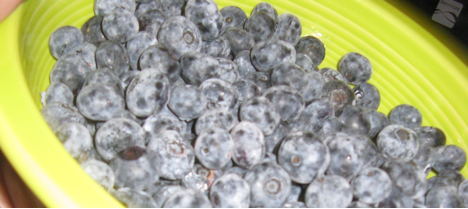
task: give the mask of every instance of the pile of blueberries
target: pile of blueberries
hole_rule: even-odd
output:
[[[466,153],[457,146],[447,145],[444,133],[439,128],[422,126],[422,115],[415,107],[405,104],[395,107],[388,116],[377,111],[380,101],[379,89],[368,82],[372,74],[372,65],[366,57],[353,52],[347,54],[338,62],[338,71],[330,68],[317,69],[326,54],[324,44],[317,38],[310,36],[301,37],[302,27],[298,17],[287,13],[279,15],[269,3],[259,3],[248,16],[239,7],[229,6],[219,10],[214,0],[95,0],[95,15],[79,29],[69,26],[59,28],[51,35],[49,45],[51,54],[57,61],[50,74],[51,84],[43,95],[42,115],[68,152],[97,183],[128,207],[354,207],[468,207],[468,183],[460,172],[466,162]],[[439,174],[427,180],[430,170]]]

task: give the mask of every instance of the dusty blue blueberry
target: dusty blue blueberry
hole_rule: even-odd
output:
[[[330,151],[330,158],[331,160],[327,172],[328,175],[338,175],[350,180],[364,167],[366,155],[362,155],[362,153],[364,146],[357,146],[366,144],[361,143],[358,138],[347,134],[341,133],[337,133],[333,140],[328,142],[328,146]]]
[[[193,167],[195,159],[194,148],[187,142],[186,142],[178,132],[170,130],[166,130],[150,140],[147,147],[148,151],[155,153],[155,158],[153,164],[158,170],[159,176],[166,179],[173,180],[181,179],[191,171]]]
[[[264,135],[271,135],[279,123],[281,118],[280,114],[276,110],[274,104],[265,97],[253,97],[246,101],[241,105],[239,113],[240,119],[242,121],[248,121],[256,124],[262,131]]]
[[[288,42],[293,45],[297,44],[301,36],[302,32],[302,26],[299,20],[295,15],[289,13],[285,13],[280,15],[279,15],[276,21],[277,26],[275,32],[274,37],[280,40],[282,40]]]
[[[310,132],[295,131],[289,134],[283,139],[278,152],[278,162],[289,174],[292,181],[302,184],[307,184],[313,181],[318,176],[323,176],[330,163],[330,154],[327,145],[316,135]]]
[[[83,82],[83,87],[94,84],[104,84],[113,87],[116,91],[121,92],[122,96],[124,94],[124,90],[122,86],[122,84],[119,78],[114,74],[108,70],[106,69],[99,69],[90,73],[85,79],[84,84]]]
[[[123,110],[121,111],[116,113],[112,118],[124,118],[129,119],[141,125],[142,121],[129,111],[127,110]],[[94,126],[97,130],[101,128],[105,123],[106,122],[95,122],[95,126]]]
[[[419,145],[416,133],[412,130],[403,126],[399,125],[389,125],[382,130],[379,134],[376,141],[380,151],[386,158],[391,159],[399,159],[410,160],[414,158],[418,151]]]
[[[188,0],[160,0],[160,7],[162,10],[162,11],[166,13],[166,16],[170,17],[182,15],[183,9],[187,1]]]
[[[437,147],[442,146],[446,144],[446,137],[443,131],[440,129],[436,127],[427,126],[423,126],[414,129],[417,134],[420,146],[426,146]]]
[[[199,52],[201,49],[202,41],[201,34],[199,30],[196,25],[186,18],[182,16],[175,16],[170,18],[169,18],[162,24],[158,34],[157,40],[168,49],[169,52],[177,59],[178,59],[184,54],[188,52]]]
[[[129,70],[129,59],[125,48],[118,43],[110,41],[105,41],[100,44],[96,50],[96,62],[98,69],[102,68],[106,68],[118,76],[121,75]]]
[[[254,13],[262,12],[266,13],[270,16],[275,20],[278,18],[278,14],[275,8],[270,4],[266,2],[264,2],[257,4],[252,10],[251,15],[256,14]]]
[[[274,162],[265,162],[250,170],[245,174],[244,178],[249,184],[251,188],[250,193],[250,207],[281,207],[285,203],[291,192],[291,180],[287,172],[280,166]]]
[[[378,203],[386,198],[391,195],[392,187],[392,182],[390,178],[386,172],[378,168],[372,167],[368,167],[368,168],[361,170],[351,182],[351,185],[353,189],[354,198],[355,198],[361,202],[369,204],[373,204]]]
[[[80,163],[84,162],[91,159],[96,159],[94,150],[93,139],[90,134],[88,130],[84,125],[77,123],[66,123],[58,127],[55,133],[57,137],[63,145],[64,147],[71,156]]]
[[[314,128],[314,133],[315,133],[323,137],[324,140],[326,140],[327,136],[333,136],[337,133],[342,132],[345,130],[345,125],[336,117],[332,115],[333,116],[326,116],[317,123]]]
[[[322,98],[328,100],[331,104],[335,111],[335,114],[340,115],[343,108],[347,105],[351,105],[353,100],[354,100],[354,93],[349,86],[349,85],[342,81],[337,80],[333,80],[325,83],[322,89]]]
[[[305,36],[301,38],[300,38],[298,42],[295,46],[296,52],[306,54],[312,61],[313,65],[312,69],[314,69],[321,64],[325,56],[325,47],[322,41],[319,39],[315,37],[311,36]]]
[[[302,185],[293,183],[291,186],[291,191],[290,195],[287,200],[287,202],[295,202],[299,201],[299,199],[301,195],[303,189],[301,188],[303,187]]]
[[[109,191],[113,189],[115,178],[114,172],[112,170],[109,165],[101,161],[92,159],[85,162],[81,164],[81,167],[86,173],[88,175],[101,186],[104,190]]]
[[[432,189],[436,189],[442,187],[449,186],[458,187],[460,183],[462,183],[465,179],[463,175],[458,171],[452,170],[447,170],[442,172],[441,172],[437,175],[432,177],[428,179],[428,191]]]
[[[124,73],[119,77],[121,81],[121,85],[125,92],[128,86],[133,79],[137,72],[140,72],[136,70],[130,70]]]
[[[115,188],[123,188],[127,187],[138,191],[147,188],[159,180],[159,177],[153,164],[153,154],[146,151],[146,149],[141,147],[136,146],[127,148],[119,152],[116,157],[112,159],[109,163],[109,165],[114,172],[115,176]]]
[[[344,79],[349,83],[356,85],[366,82],[371,78],[372,74],[372,66],[370,62],[367,58],[360,54],[354,52],[350,52],[342,57],[338,64],[338,68],[339,72],[343,75]]]
[[[458,189],[458,195],[461,201],[461,207],[468,207],[468,180],[466,180],[459,184]]]
[[[421,127],[422,121],[422,115],[420,111],[415,107],[407,104],[401,104],[392,109],[390,113],[389,114],[390,123],[393,124],[397,124],[413,129],[420,127]]]
[[[344,81],[344,79],[340,72],[331,68],[323,68],[318,71],[322,74],[322,75],[325,82],[327,82],[333,80],[337,80]]]
[[[69,104],[59,103],[51,103],[47,105],[41,109],[41,114],[53,132],[57,131],[59,126],[68,123],[78,123],[84,125],[86,124],[86,120],[79,112],[77,108]]]
[[[431,171],[436,155],[434,148],[427,146],[419,146],[419,149],[417,153],[413,159],[412,160],[414,163],[418,165],[420,169],[424,170],[426,175]]]
[[[268,71],[273,69],[279,66],[284,63],[295,63],[296,59],[296,52],[293,46],[286,42],[279,40],[268,40],[270,41],[261,42],[257,44],[252,48],[251,55],[251,60],[252,64],[257,70],[262,71]]]
[[[377,88],[373,85],[369,83],[361,83],[353,88],[354,94],[355,94],[355,98],[352,105],[362,108],[375,110],[379,107],[380,103],[380,94]]]
[[[67,54],[79,55],[88,65],[91,70],[96,70],[95,52],[96,52],[97,47],[91,43],[87,42],[83,42],[81,45],[73,50],[69,51]]]
[[[296,60],[295,64],[302,68],[306,73],[308,73],[314,71],[314,69],[312,67],[315,65],[311,62],[313,61],[305,54],[301,53],[296,53]]]
[[[231,136],[227,130],[215,127],[211,128],[208,128],[199,133],[194,146],[195,154],[197,158],[204,167],[211,169],[219,169],[225,166],[231,159],[231,150],[233,146],[233,140]]]
[[[231,46],[229,40],[224,36],[222,36],[212,41],[203,41],[202,44],[201,52],[211,56],[214,57],[221,57],[228,58],[231,53]]]
[[[143,191],[140,191],[129,188],[119,188],[121,189],[114,190],[110,192],[112,196],[113,196],[122,203],[129,208],[154,208],[159,207],[159,206],[149,194]]]
[[[147,2],[143,2],[137,5],[135,12],[134,14],[139,20],[141,16],[145,13],[152,10],[159,10],[163,9],[161,7],[160,1],[157,1],[151,0]]]
[[[236,106],[238,99],[239,94],[236,88],[230,83],[224,80],[213,78],[205,81],[199,86],[203,94],[207,99],[208,103],[207,104],[207,108],[210,109],[220,108],[223,109],[232,110]]]
[[[208,100],[199,88],[194,86],[187,85],[185,86],[181,86],[177,87],[171,91],[170,100],[168,104],[169,109],[176,115],[177,115],[180,120],[190,121],[200,116],[202,112],[206,109]]]
[[[94,9],[95,15],[101,15],[103,16],[109,14],[118,9],[124,9],[128,11],[133,13],[134,12],[136,8],[136,4],[135,0],[97,0],[95,1],[94,2]]]
[[[348,204],[348,208],[371,208],[373,207],[369,204],[363,203],[359,201],[353,201],[349,206]]]
[[[170,197],[175,193],[182,190],[185,190],[185,188],[179,185],[159,185],[161,186],[157,186],[153,192],[152,196],[155,201],[157,204],[162,206],[166,200]]]
[[[50,104],[55,102],[60,103],[66,104],[73,105],[74,97],[73,93],[72,92],[65,84],[57,82],[52,82],[48,88],[47,89],[45,95],[45,105]]]
[[[135,75],[135,77],[129,85],[126,92],[126,103],[129,110],[134,114],[139,117],[147,117],[152,114],[156,114],[168,103],[169,97],[169,82],[166,76],[161,71],[154,69],[144,69]]]
[[[75,96],[79,92],[81,88],[85,78],[91,71],[87,63],[78,55],[73,55],[65,55],[58,59],[53,68],[50,74],[50,79],[51,83],[54,82],[59,82],[65,84],[73,93]]]
[[[266,149],[267,153],[272,153],[276,151],[280,144],[280,143],[284,137],[290,133],[291,129],[289,126],[289,124],[287,124],[284,122],[280,122],[273,133],[269,135],[265,136],[264,140],[265,140]]]
[[[367,135],[370,130],[370,120],[368,116],[361,108],[350,105],[346,105],[343,109],[341,114],[339,118],[345,125],[345,131],[349,134],[354,134]]]
[[[152,115],[147,118],[143,124],[142,127],[146,133],[146,138],[147,140],[155,137],[159,134],[166,130],[173,130],[178,132],[182,132],[184,127],[183,126],[181,121],[176,117],[170,114],[158,114],[156,115]]]
[[[255,45],[255,41],[253,36],[245,30],[237,28],[231,28],[227,30],[221,35],[224,37],[229,41],[231,49],[232,54],[235,56],[240,52],[244,50],[250,50]]]
[[[330,175],[321,177],[314,180],[307,188],[305,195],[305,203],[307,207],[322,208],[344,208],[351,204],[353,197],[353,192],[352,188],[346,179],[340,176],[334,175]]]
[[[430,189],[426,195],[426,206],[430,208],[459,208],[461,204],[461,202],[457,194],[457,187],[455,186],[445,186],[447,187],[442,187],[435,189]]]
[[[281,207],[286,208],[306,208],[306,206],[304,202],[296,201],[291,201],[286,203]]]
[[[292,129],[304,131],[309,132],[314,132],[314,127],[323,119],[328,116],[333,116],[334,112],[329,102],[325,100],[321,99],[315,99],[310,102],[305,108],[300,117],[298,121],[292,123],[291,122],[289,127]]]
[[[210,201],[206,195],[196,190],[187,188],[188,189],[181,190],[176,192],[170,197],[166,200],[163,206],[165,208],[210,208],[212,207]]]
[[[130,147],[138,146],[141,147],[145,147],[144,131],[139,124],[129,119],[123,118],[109,119],[97,132],[95,138],[95,145],[96,149],[104,161],[108,162],[118,155],[118,153]]]
[[[142,53],[149,47],[157,44],[157,41],[155,37],[150,35],[149,33],[144,31],[140,31],[131,39],[127,42],[126,47],[129,59],[130,67],[131,65],[132,69],[137,70],[138,68],[138,62]]]
[[[232,86],[236,87],[239,93],[238,102],[241,104],[251,98],[256,96],[260,96],[260,90],[258,86],[254,83],[252,81],[241,79],[237,79],[239,80],[232,84],[234,85]]]
[[[271,87],[264,92],[263,95],[266,98],[275,106],[275,108],[281,117],[282,121],[289,122],[293,122],[298,120],[303,111],[305,107],[305,103],[302,96],[298,91],[291,87],[282,85],[280,86],[275,86]]]
[[[84,40],[83,34],[78,28],[71,26],[63,26],[54,31],[51,35],[49,39],[49,48],[51,53],[54,58],[58,59],[69,52],[74,50],[80,47]]]
[[[224,20],[222,15],[218,8],[216,3],[212,0],[206,0],[202,1],[198,0],[188,0],[185,6],[185,16],[197,26],[201,33],[202,39],[206,41],[210,41],[214,40],[220,36],[223,31],[224,24]]]
[[[226,208],[245,208],[249,207],[250,201],[250,187],[248,183],[241,177],[235,174],[226,174],[216,180],[210,190],[210,199],[213,207]]]
[[[223,80],[227,81],[232,84],[232,83],[236,82],[239,77],[239,73],[237,64],[229,59],[225,58],[217,58],[217,59],[219,63],[219,71],[220,75],[219,78]]]
[[[382,201],[376,205],[378,209],[379,208],[412,208],[414,204],[414,202],[412,198],[408,196],[397,186],[393,185],[392,190],[390,195]]]
[[[77,106],[81,114],[85,117],[92,120],[97,121],[105,121],[109,119],[114,117],[118,113],[125,109],[125,101],[121,91],[117,90],[112,86],[107,85],[103,84],[96,83],[87,86],[83,88],[77,96],[76,101]]]
[[[257,12],[253,14],[246,20],[246,21],[244,25],[244,30],[249,33],[253,36],[254,41],[258,42],[262,41],[266,41],[270,39],[274,36],[276,27],[276,23],[274,18],[272,18],[269,14],[262,12]]]
[[[367,109],[369,110],[364,110],[364,114],[367,114],[368,119],[369,117],[370,129],[367,135],[372,139],[374,139],[379,134],[382,129],[389,125],[389,121],[388,117],[384,114],[375,110],[371,110]]]
[[[180,79],[181,66],[179,64],[178,60],[170,54],[168,50],[161,44],[158,44],[154,46],[150,46],[145,50],[143,51],[139,58],[139,63],[140,69],[152,68],[157,69],[166,74],[171,84],[173,84]]]
[[[227,6],[223,8],[220,11],[224,19],[224,24],[225,30],[226,30],[230,28],[236,28],[243,29],[244,24],[247,19],[247,15],[246,14],[243,10],[236,6]]]
[[[239,77],[245,79],[247,76],[248,75],[252,73],[255,73],[256,71],[250,60],[250,51],[246,50],[239,52],[236,56],[233,61],[235,62],[238,67]]]
[[[102,26],[103,35],[104,34],[108,40],[115,41],[120,43],[124,43],[131,39],[135,35],[136,35],[139,30],[139,25],[138,20],[133,13],[127,10],[119,8],[103,17]]]
[[[184,176],[181,180],[181,185],[187,188],[195,189],[196,190],[203,194],[208,195],[209,190],[211,185],[207,177],[210,175],[210,171],[199,164],[195,164],[191,171]]]
[[[443,146],[436,148],[436,155],[433,166],[433,169],[438,172],[441,172],[445,170],[461,170],[464,166],[466,163],[466,155],[465,151],[461,148],[457,146],[453,145],[445,145],[447,146]]]
[[[84,41],[94,44],[96,47],[100,45],[101,42],[106,41],[106,39],[103,33],[102,34],[101,24],[103,17],[104,16],[94,16],[88,20],[81,28],[82,34],[83,32]]]
[[[292,63],[284,63],[278,66],[279,67],[274,68],[271,74],[271,82],[273,86],[280,85],[288,85],[295,88],[298,91],[302,92],[303,89],[308,85],[309,81],[306,76],[306,74],[303,69],[296,65]]]
[[[251,81],[259,87],[261,93],[265,92],[267,89],[271,87],[270,77],[270,73],[268,72],[254,72],[247,74],[245,79]]]
[[[213,78],[219,78],[221,75],[221,71],[219,62],[216,58],[197,52],[190,52],[183,55],[179,60],[180,65],[182,70],[181,75],[185,82],[192,85],[199,86],[203,82],[208,79]]]
[[[310,71],[305,74],[305,79],[308,81],[306,86],[303,86],[300,90],[306,104],[310,103],[312,100],[321,98],[322,94],[322,90],[325,83],[323,79],[321,74],[315,71]]]
[[[415,199],[422,197],[426,193],[428,184],[426,178],[425,172],[415,164],[413,162],[399,159],[395,159],[397,160],[392,160],[388,161],[381,167],[390,177],[393,183],[402,190],[403,193],[408,196]]]
[[[243,121],[234,126],[231,131],[231,135],[233,139],[234,143],[232,150],[232,160],[239,166],[245,168],[250,169],[261,163],[264,157],[265,153],[265,147],[264,136],[261,130],[258,126],[253,123],[245,121]]]
[[[219,109],[211,109],[204,112],[197,120],[195,124],[195,132],[198,134],[209,128],[220,128],[229,131],[237,124],[237,117],[236,117],[226,109],[222,109],[218,108]]]
[[[157,35],[161,26],[163,23],[167,18],[165,14],[161,10],[157,9],[152,9],[143,13],[138,16],[136,16],[139,22],[140,31],[144,31],[148,32],[151,36],[155,38]]]

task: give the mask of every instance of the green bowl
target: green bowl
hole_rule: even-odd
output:
[[[410,104],[418,108],[423,114],[423,125],[429,125],[441,128],[446,134],[448,144],[455,144],[468,151],[468,67],[467,51],[449,35],[442,32],[432,21],[423,19],[421,14],[415,9],[398,1],[349,0],[345,1],[313,0],[268,0],[281,13],[289,12],[298,16],[302,23],[304,35],[312,35],[321,39],[326,47],[326,57],[320,67],[330,67],[336,69],[338,60],[345,54],[352,51],[360,53],[369,58],[375,69],[370,83],[378,87],[382,98],[379,110],[386,114],[398,104]],[[21,177],[47,207],[118,207],[122,206],[82,171],[78,164],[67,153],[40,115],[40,93],[45,91],[50,82],[49,73],[55,62],[48,49],[48,40],[51,33],[60,26],[71,25],[79,27],[93,15],[93,0],[29,0],[17,9],[12,16],[0,24],[0,120],[0,147]],[[248,13],[260,0],[216,0],[220,8],[229,5],[239,6]],[[461,172],[467,177],[468,171],[466,166]]]

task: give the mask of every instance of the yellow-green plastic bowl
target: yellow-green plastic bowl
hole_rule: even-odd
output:
[[[326,57],[320,67],[331,67],[336,69],[338,60],[345,54],[352,51],[361,53],[369,58],[375,69],[370,83],[378,87],[382,98],[379,110],[386,113],[398,104],[410,104],[418,108],[423,114],[423,124],[439,127],[446,133],[448,144],[455,144],[468,151],[468,58],[467,50],[429,20],[424,18],[413,8],[398,1],[364,0],[343,0],[339,1],[321,0],[268,0],[281,13],[287,12],[295,14],[302,21],[303,35],[312,35],[320,38],[326,46]],[[49,83],[49,73],[55,62],[48,49],[49,36],[57,28],[67,25],[79,27],[93,15],[93,0],[28,0],[5,21],[0,26],[0,147],[21,177],[47,207],[118,207],[122,206],[83,172],[79,166],[67,153],[40,115],[40,92],[45,91]],[[260,0],[216,0],[218,6],[237,5],[248,13]],[[468,173],[466,166],[462,172],[466,177]]]

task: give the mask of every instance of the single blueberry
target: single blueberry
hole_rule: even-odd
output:
[[[177,59],[178,59],[184,54],[188,52],[199,52],[201,49],[202,41],[201,34],[199,30],[194,23],[193,23],[188,19],[182,16],[176,16],[169,18],[162,24],[158,34],[157,40],[168,49],[169,52]]]
[[[346,179],[340,176],[334,175],[327,175],[329,176],[320,177],[314,180],[307,188],[305,196],[305,204],[309,207],[332,208],[344,208],[351,204],[353,197],[353,192],[352,188]]]
[[[220,11],[224,19],[224,24],[225,30],[226,30],[230,28],[236,28],[243,29],[244,24],[247,19],[247,16],[245,12],[240,8],[236,6],[227,6],[223,8]]]
[[[403,126],[399,125],[389,125],[382,130],[379,134],[376,141],[380,151],[386,158],[391,159],[400,159],[409,160],[413,159],[416,155],[419,149],[419,145],[416,133],[412,130]]]
[[[421,113],[417,108],[407,104],[401,104],[392,109],[390,113],[389,114],[390,123],[393,124],[397,124],[413,129],[420,127],[421,127],[422,121],[422,117]]]
[[[252,48],[251,55],[251,61],[253,66],[259,71],[269,71],[279,66],[284,63],[295,63],[296,59],[296,51],[293,46],[287,42],[279,40],[269,40],[262,42],[258,43]]]
[[[223,31],[224,25],[224,21],[223,17],[221,13],[218,9],[217,4],[212,0],[206,0],[202,1],[198,0],[188,0],[185,6],[185,16],[197,26],[201,33],[202,39],[206,41],[210,41],[214,40],[220,36]]]
[[[298,42],[295,46],[296,52],[305,54],[311,58],[313,65],[312,69],[314,69],[321,64],[325,56],[325,47],[323,43],[318,38],[311,36],[305,36],[301,38],[300,38]]]
[[[117,90],[113,87],[105,84],[96,83],[84,87],[77,96],[76,101],[77,106],[81,114],[85,117],[92,120],[97,121],[105,121],[112,118],[119,112],[123,111],[125,108],[125,101],[121,91]]]
[[[251,48],[255,46],[255,41],[253,36],[245,30],[237,28],[231,28],[227,30],[221,35],[224,37],[229,41],[231,49],[231,53],[235,56],[240,52],[244,50],[249,50],[249,52]]]
[[[234,143],[232,150],[232,160],[238,165],[245,168],[250,169],[261,163],[264,157],[265,153],[265,147],[264,136],[262,132],[258,126],[253,123],[245,121],[243,121],[234,126],[231,131],[231,135],[233,139]]]
[[[354,94],[355,94],[355,98],[353,102],[353,105],[361,108],[368,109],[377,110],[380,104],[380,94],[377,88],[373,85],[369,83],[361,83],[353,88]]]
[[[338,64],[338,68],[339,72],[343,75],[344,79],[349,83],[356,85],[366,82],[371,78],[372,74],[372,66],[370,62],[367,58],[360,54],[354,52],[350,52],[342,57]]]
[[[78,28],[71,26],[63,26],[54,31],[51,35],[49,39],[49,48],[51,53],[54,58],[58,59],[69,52],[74,50],[80,47],[84,40],[83,34]]]

